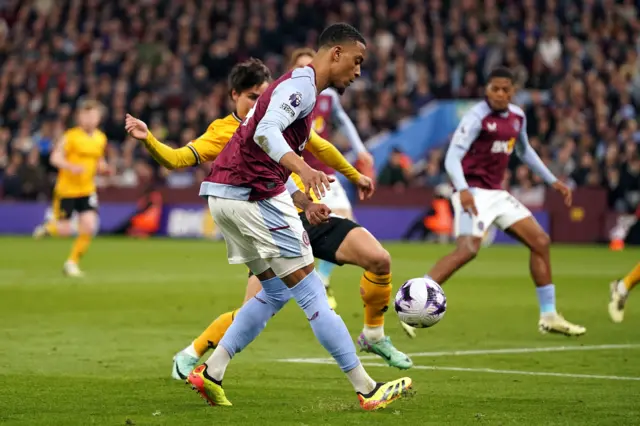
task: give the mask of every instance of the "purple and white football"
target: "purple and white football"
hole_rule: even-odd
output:
[[[396,295],[395,302],[395,309],[401,321],[413,327],[420,328],[425,328],[430,327],[438,323],[442,318],[446,311],[446,297],[440,285],[428,278],[414,278],[407,281],[401,286]]]

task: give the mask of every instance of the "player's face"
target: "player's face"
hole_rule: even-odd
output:
[[[332,68],[331,85],[342,95],[348,86],[360,76],[361,70],[361,65],[365,58],[366,47],[363,43],[355,42],[333,47],[332,58],[333,59]]]
[[[507,109],[512,97],[514,89],[511,79],[499,77],[501,78],[494,78],[487,84],[486,94],[491,108],[498,111],[502,111]]]
[[[299,57],[298,58],[295,63],[295,68],[300,68],[304,67],[308,65],[312,62],[313,58],[311,56],[307,55],[303,55]]]
[[[232,98],[236,105],[236,112],[241,119],[243,119],[249,111],[255,104],[259,96],[265,91],[269,84],[268,82],[264,82],[263,84],[257,85],[242,92],[238,94],[235,90],[232,94]]]
[[[79,126],[85,129],[89,129],[91,130],[95,129],[99,126],[101,119],[101,114],[100,110],[96,108],[91,108],[93,109],[83,110],[79,111],[78,116],[78,122]]]

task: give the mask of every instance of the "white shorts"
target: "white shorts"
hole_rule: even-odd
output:
[[[285,192],[272,198],[259,201],[247,201],[228,199],[211,196],[207,199],[212,217],[224,236],[227,248],[228,260],[230,264],[246,264],[261,259],[267,260],[266,264],[270,264],[269,260],[281,258],[300,258],[299,265],[293,265],[291,272],[314,262],[309,239],[289,193]],[[280,272],[274,270],[279,276]]]
[[[505,230],[517,222],[532,215],[531,211],[505,190],[491,190],[476,188],[471,188],[471,192],[474,197],[475,204],[478,211],[478,216],[473,216],[465,212],[461,205],[459,192],[456,192],[451,199],[454,210],[455,219],[454,224],[454,235],[457,237],[461,235],[471,235],[475,237],[483,237],[491,225],[494,224],[503,230]]]
[[[330,191],[326,191],[326,195],[320,201],[328,206],[331,210],[347,210],[351,211],[352,207],[346,192],[340,182],[336,175],[331,176],[335,179],[330,185]]]

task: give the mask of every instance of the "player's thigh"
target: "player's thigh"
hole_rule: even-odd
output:
[[[305,230],[297,211],[288,193],[284,193],[272,198],[252,203],[251,211],[247,210],[241,226],[246,235],[252,237],[255,246],[262,259],[267,259],[271,268],[276,275],[282,278],[313,263],[313,255],[308,234]]]
[[[532,215],[529,216],[515,222],[505,229],[505,232],[512,236],[531,249],[537,252],[543,252],[549,249],[550,239],[548,235]]]
[[[73,214],[76,209],[76,198],[58,198],[57,201],[54,197],[54,199],[52,207],[54,219],[59,222],[68,222],[71,218]]]
[[[464,236],[470,236],[476,238],[482,238],[487,230],[494,221],[496,217],[497,213],[494,208],[495,194],[489,191],[478,189],[472,189],[474,201],[479,215],[473,215],[465,211],[461,205],[459,192],[456,192],[451,199],[454,211],[454,235],[456,238]]]
[[[340,248],[344,243],[351,231],[361,226],[348,219],[332,215],[327,222],[317,225],[311,225],[308,221],[304,213],[300,213],[299,216],[304,228],[308,234],[314,257],[323,260],[339,265],[352,262],[340,260],[338,254]]]
[[[244,302],[246,302],[258,294],[262,289],[261,283],[259,279],[253,273],[249,273],[247,285],[244,298]]]
[[[493,207],[496,212],[495,224],[502,230],[506,230],[510,228],[515,224],[529,218],[533,219],[531,211],[514,197],[506,191],[501,191],[500,198],[496,200]],[[537,224],[535,220],[528,221],[529,222]]]
[[[222,233],[224,237],[227,250],[227,255],[229,263],[234,264],[245,264],[260,259],[260,256],[251,240],[247,238],[241,228],[241,223],[246,214],[242,213],[245,207],[243,203],[250,203],[248,202],[219,198],[220,197],[209,196],[207,200],[212,217]],[[256,273],[264,272],[249,268]]]
[[[327,191],[325,196],[321,201],[331,209],[334,213],[347,218],[352,218],[352,207],[346,192],[343,187],[338,178],[334,176],[335,181],[330,184],[330,191]]]
[[[336,254],[337,261],[341,264],[345,263],[359,266],[368,271],[378,274],[388,274],[391,270],[391,259],[389,253],[371,233],[366,229],[362,227],[358,227],[351,230],[345,237]]]
[[[75,202],[75,210],[78,215],[78,229],[80,233],[94,233],[97,231],[98,223],[98,201],[96,193],[89,196],[77,198]]]

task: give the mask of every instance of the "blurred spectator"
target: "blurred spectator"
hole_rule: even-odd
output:
[[[381,171],[378,177],[379,184],[383,186],[392,186],[400,189],[406,187],[409,183],[409,178],[411,166],[411,159],[398,148],[394,147],[387,163]]]
[[[29,1],[0,0],[0,167],[8,177],[2,185],[17,197],[13,184],[21,162],[35,149],[39,150],[42,165],[48,168],[48,152],[65,127],[73,126],[72,111],[80,97],[96,97],[108,107],[103,127],[110,141],[109,160],[119,168],[117,177],[103,184],[134,186],[162,176],[172,185],[183,186],[199,181],[202,167],[178,173],[161,170],[123,131],[123,117],[127,111],[148,122],[158,137],[175,145],[184,145],[192,135],[199,135],[213,119],[231,112],[225,79],[232,65],[253,55],[264,60],[276,76],[285,71],[288,56],[294,47],[315,45],[319,32],[329,23],[341,20],[355,24],[369,41],[368,57],[362,68],[362,76],[343,97],[343,105],[365,140],[385,130],[394,130],[398,123],[435,99],[481,98],[486,75],[496,65],[506,65],[515,72],[519,89],[528,91],[531,102],[525,106],[531,142],[544,159],[561,178],[577,184],[607,187],[611,204],[622,210],[634,209],[634,177],[640,132],[637,122],[640,103],[640,30],[637,1],[523,0],[478,1],[370,0],[273,1],[157,0]],[[441,160],[426,160],[415,169],[397,164],[403,155],[395,152],[381,175],[383,185],[438,185],[443,179]],[[541,183],[513,159],[509,183],[526,198],[537,199]]]

